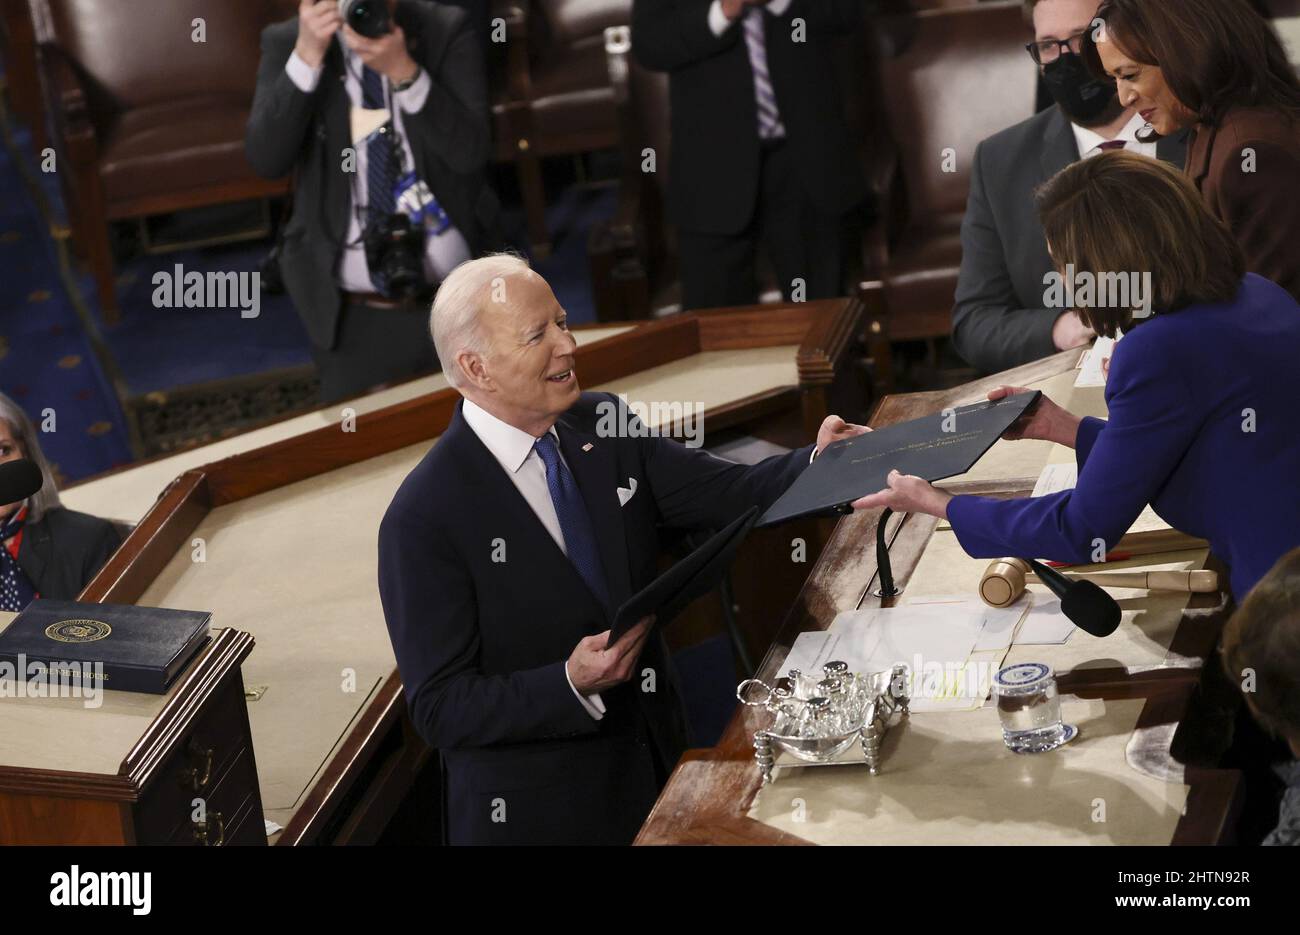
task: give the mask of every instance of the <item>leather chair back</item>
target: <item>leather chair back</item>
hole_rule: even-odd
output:
[[[630,23],[632,0],[535,0],[543,15],[552,42],[566,48],[594,41],[603,46],[605,28]]]
[[[958,218],[964,213],[974,152],[978,143],[991,134],[1027,118],[1035,112],[1036,77],[1034,64],[1024,50],[1027,33],[1020,2],[980,4],[972,7],[926,10],[914,15],[881,18],[875,25],[881,73],[879,85],[906,192],[907,213],[913,224],[931,225]]]
[[[95,109],[115,112],[191,98],[228,97],[251,102],[260,54],[260,32],[264,26],[293,14],[285,0],[164,0],[32,0],[41,40],[59,47],[88,84]],[[192,41],[197,19],[202,19],[206,30],[206,42]]]

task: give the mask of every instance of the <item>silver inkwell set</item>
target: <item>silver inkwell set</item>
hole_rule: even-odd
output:
[[[755,758],[765,784],[773,781],[777,752],[784,751],[802,762],[815,765],[834,762],[857,741],[872,775],[878,774],[881,763],[881,745],[895,713],[908,716],[908,669],[903,665],[863,675],[849,672],[846,662],[834,661],[825,663],[819,676],[793,669],[771,686],[757,679],[748,679],[737,685],[736,698],[748,707],[765,709],[772,717],[771,725],[754,733]]]

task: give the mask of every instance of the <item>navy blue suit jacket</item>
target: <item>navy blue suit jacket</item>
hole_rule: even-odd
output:
[[[1143,321],[1116,345],[1105,390],[1110,420],[1084,419],[1075,438],[1080,477],[1074,490],[1039,498],[1002,501],[960,495],[951,501],[947,515],[963,548],[973,557],[1033,557],[1078,563],[1091,561],[1095,538],[1113,548],[1148,503],[1172,527],[1208,540],[1214,553],[1230,567],[1233,592],[1239,602],[1280,556],[1300,543],[1300,365],[1300,306],[1281,286],[1249,273],[1234,302],[1190,307]]]
[[[565,663],[581,638],[608,630],[612,612],[593,595],[499,464],[464,420],[459,405],[448,429],[401,485],[380,526],[379,589],[412,720],[419,733],[444,756],[449,838],[453,843],[629,843],[657,797],[662,769],[674,766],[685,744],[685,718],[661,637],[649,638],[631,682],[601,695],[608,713],[598,722],[587,713],[566,680]],[[767,506],[783,493],[809,462],[809,447],[748,468],[659,437],[598,437],[599,403],[621,405],[616,397],[586,392],[556,423],[561,451],[577,482],[592,520],[613,608],[656,578],[660,528],[720,528],[752,505]],[[616,488],[630,487],[634,477],[637,490],[620,506]]]

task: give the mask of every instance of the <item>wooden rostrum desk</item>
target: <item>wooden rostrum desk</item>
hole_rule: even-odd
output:
[[[254,646],[250,634],[224,627],[213,631],[211,639],[163,695],[105,690],[98,706],[88,709],[81,697],[5,697],[0,700],[0,844],[157,844],[214,846],[267,843],[240,666]],[[17,615],[0,613],[0,631]]]
[[[256,638],[256,648],[241,665],[264,816],[284,828],[270,839],[274,844],[363,843],[378,841],[406,799],[437,794],[412,785],[430,774],[432,752],[411,728],[378,597],[376,544],[379,522],[398,485],[449,423],[459,396],[437,376],[419,382],[424,391],[375,409],[364,399],[323,412],[313,428],[298,421],[278,440],[184,470],[157,498],[122,547],[83,593],[82,600],[210,610],[215,626],[233,627]],[[629,401],[703,403],[705,442],[728,431],[741,431],[791,447],[811,442],[824,415],[837,409],[847,416],[866,399],[857,338],[867,328],[867,308],[859,298],[691,314],[587,335],[580,332],[577,371],[583,388],[627,394]],[[743,624],[758,635],[760,652],[776,634],[775,624],[763,629],[757,609],[789,606],[810,566],[791,567],[787,550],[759,535],[741,557],[736,590]],[[69,491],[72,504],[116,518],[114,505],[139,494],[130,475],[116,474]],[[831,524],[806,524],[811,562],[817,535],[829,535]],[[337,416],[344,406],[356,409],[355,430],[344,432]]]
[[[1045,661],[1057,671],[1065,719],[1080,726],[1080,737],[1056,752],[1021,757],[1005,749],[994,707],[968,712],[914,712],[886,735],[881,773],[873,778],[863,765],[779,768],[774,782],[763,787],[753,757],[753,734],[767,723],[760,711],[739,706],[717,747],[687,752],[636,839],[639,844],[695,843],[1014,844],[1218,843],[1229,839],[1240,801],[1241,774],[1215,767],[1216,757],[1193,755],[1180,762],[1169,751],[1197,750],[1203,725],[1198,710],[1203,665],[1213,654],[1226,611],[1226,597],[1111,589],[1125,614],[1119,631],[1102,640],[1076,630],[1063,646],[1012,646],[1005,662]],[[767,682],[785,673],[784,660],[798,633],[825,629],[840,611],[895,603],[873,596],[878,586],[874,532],[881,510],[841,518],[757,673]],[[967,557],[947,524],[925,515],[892,516],[887,532],[896,584],[910,596],[964,594],[977,599],[977,583],[988,561]],[[870,421],[875,428],[984,399],[988,390],[1002,383],[1039,388],[1078,415],[1106,415],[1102,388],[1074,388],[1076,350],[947,391],[885,397]],[[1027,496],[1044,465],[1073,459],[1074,451],[1040,441],[998,442],[970,473],[941,484],[955,492]],[[1136,557],[1108,568],[1202,568],[1208,556],[1204,548]]]

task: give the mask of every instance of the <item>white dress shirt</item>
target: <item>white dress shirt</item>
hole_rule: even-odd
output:
[[[728,19],[722,9],[721,0],[713,0],[708,10],[708,22],[711,30],[715,36],[721,36],[732,23],[741,20],[739,16],[734,20]],[[778,17],[783,16],[794,0],[771,0],[763,6],[772,14]]]
[[[561,550],[567,557],[567,547],[547,482],[545,465],[535,450],[536,438],[494,416],[468,399],[464,399],[462,411],[464,419],[500,465]],[[598,721],[605,714],[605,706],[598,693],[583,695],[576,690],[569,675],[566,662],[565,672],[570,687],[589,714]],[[553,426],[549,431],[556,440],[558,453],[558,434]]]
[[[1157,142],[1138,142],[1137,135],[1147,123],[1139,114],[1134,114],[1133,118],[1125,125],[1114,139],[1126,141],[1125,151],[1137,153],[1152,158],[1157,158]],[[1101,153],[1100,145],[1109,140],[1090,129],[1071,122],[1081,160],[1091,158]]]
[[[351,292],[370,293],[375,289],[366,260],[362,234],[361,213],[351,204],[344,248],[336,274],[341,288]],[[428,282],[440,282],[457,266],[471,258],[470,246],[455,225],[435,236],[430,230],[426,238],[424,268]],[[403,174],[415,167],[412,149],[404,131],[403,114],[416,114],[424,107],[431,87],[431,79],[422,67],[419,76],[410,87],[400,92],[390,92],[396,110],[391,119],[400,140]],[[325,66],[310,67],[294,50],[286,63],[286,73],[295,86],[305,93],[315,92]],[[364,101],[360,79],[364,62],[340,39],[346,65],[345,86],[353,107],[360,107]],[[367,204],[367,177],[368,150],[364,140],[355,144],[356,158],[352,189],[357,204]],[[386,89],[392,87],[386,76],[381,76]]]

